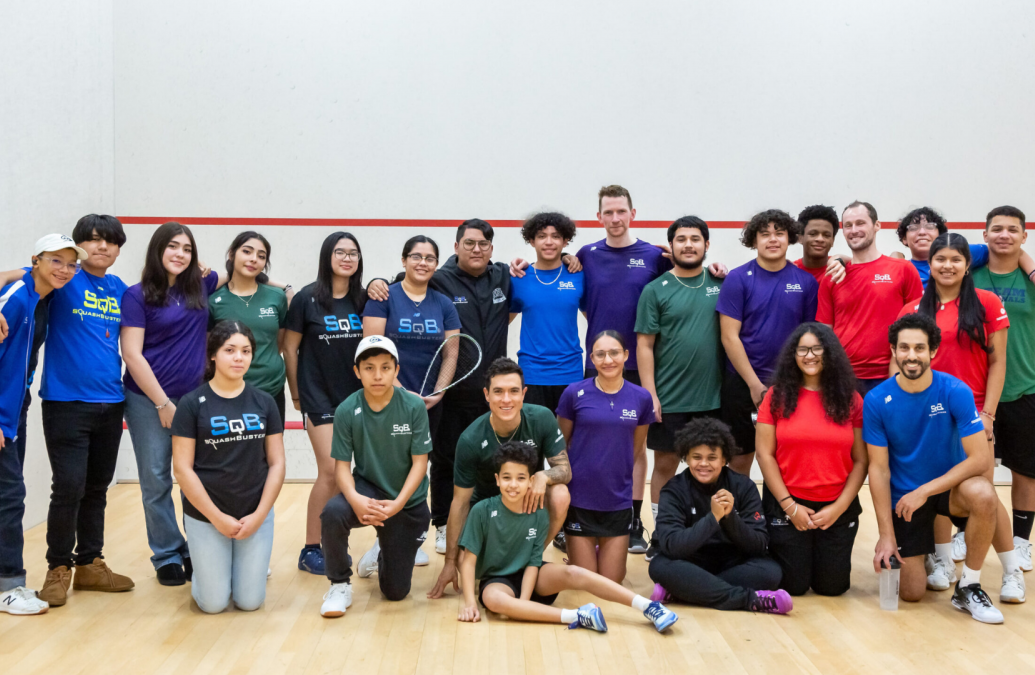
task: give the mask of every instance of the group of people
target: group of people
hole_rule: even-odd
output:
[[[536,213],[521,228],[537,259],[493,263],[493,227],[475,218],[459,225],[453,255],[442,264],[437,242],[417,235],[403,245],[400,276],[363,283],[363,255],[356,236],[336,231],[322,242],[315,282],[297,291],[268,277],[272,246],[258,232],[243,232],[229,245],[224,272],[203,268],[190,229],[175,222],[159,226],[149,243],[141,283],[130,287],[108,272],[127,237],[113,216],[85,216],[69,236],[49,235],[36,244],[31,267],[0,274],[0,605],[0,611],[31,615],[65,603],[73,590],[126,591],[134,582],[107,567],[102,555],[105,500],[125,419],[136,455],[152,562],[162,585],[190,584],[200,610],[257,609],[263,602],[273,538],[274,505],[284,479],[283,423],[288,399],[302,413],[319,472],[310,493],[300,569],[329,578],[321,614],[341,617],[352,602],[351,530],[372,525],[377,542],[354,563],[360,578],[376,574],[384,597],[398,601],[410,593],[413,567],[431,562],[422,547],[430,527],[444,564],[429,598],[461,592],[460,621],[479,621],[479,605],[512,618],[607,630],[600,607],[551,608],[561,590],[577,589],[637,608],[662,632],[678,620],[666,602],[784,614],[807,591],[834,596],[848,591],[863,481],[868,475],[879,531],[874,568],[902,564],[901,598],[919,601],[926,589],[953,590],[952,604],[982,622],[1004,620],[980,584],[980,567],[991,545],[1003,563],[1001,602],[1024,603],[1035,502],[1035,440],[1021,428],[1035,410],[1035,262],[1020,249],[1026,238],[1024,213],[1000,206],[986,217],[985,245],[970,245],[931,207],[912,210],[897,225],[911,261],[880,254],[875,243],[880,224],[873,205],[854,201],[839,214],[828,206],[809,206],[795,218],[780,210],[764,210],[744,225],[740,242],[757,256],[736,269],[705,263],[710,244],[708,223],[690,215],[671,223],[665,247],[638,241],[629,231],[636,214],[628,190],[613,184],[598,193],[598,218],[607,236],[568,255],[577,225],[562,213]],[[48,574],[39,594],[26,588],[21,529],[26,414],[37,351],[45,341],[41,389],[45,439],[54,477],[47,527]],[[429,394],[423,384],[442,342],[459,332],[474,338],[483,352],[479,367],[443,392]],[[639,596],[622,585],[629,553],[646,555],[654,589]],[[1012,519],[992,488],[993,452],[1013,472]],[[651,534],[642,522],[649,446],[655,452],[650,484]],[[507,358],[508,324],[522,315],[517,361]],[[174,474],[183,495],[183,533],[170,496]],[[567,566],[542,562],[549,542],[568,555]],[[838,231],[844,236],[852,257],[829,256]],[[756,458],[765,480],[761,493],[747,475]],[[786,250],[801,240],[805,255],[791,263]],[[578,331],[579,312],[589,321],[584,347]]]

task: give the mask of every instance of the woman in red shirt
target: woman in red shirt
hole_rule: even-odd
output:
[[[772,384],[759,407],[756,431],[756,456],[764,478],[763,507],[770,536],[770,553],[784,571],[781,586],[792,595],[802,595],[811,587],[818,595],[837,596],[850,588],[851,558],[861,507],[857,495],[867,473],[868,459],[862,436],[862,399],[855,389],[855,379],[851,363],[832,329],[820,323],[804,323],[794,331],[781,350]]]
[[[929,257],[931,269],[930,280],[922,296],[901,309],[900,316],[915,312],[934,318],[943,335],[941,343],[931,362],[932,368],[960,379],[971,389],[989,441],[990,457],[993,452],[992,425],[1005,380],[1008,317],[1000,299],[992,292],[976,289],[970,272],[971,258],[969,243],[961,234],[949,232],[938,236],[931,245]],[[927,556],[928,589],[946,591],[957,578],[954,559],[964,559],[966,550],[963,538],[964,519],[956,540],[950,543],[951,525],[949,518],[938,517],[935,526],[936,553]],[[1005,508],[1000,504],[998,508],[997,525],[993,545],[1003,562],[1004,572],[1001,601],[1024,602],[1024,582],[1014,550],[1011,522]],[[986,477],[992,480],[994,467],[990,461]]]

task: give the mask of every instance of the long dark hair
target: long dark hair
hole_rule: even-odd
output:
[[[985,311],[978,297],[970,270],[971,258],[969,243],[964,236],[957,233],[948,232],[938,236],[930,246],[929,261],[942,249],[949,248],[961,254],[965,259],[967,270],[963,278],[959,293],[958,321],[956,338],[960,345],[964,346],[963,335],[967,336],[969,340],[987,354],[993,350],[987,343],[984,327]],[[936,320],[936,314],[941,303],[933,274],[919,303],[917,311]]]
[[[262,272],[255,278],[258,283],[266,284],[269,280],[267,274],[270,268],[271,260],[271,247],[267,239],[262,235],[254,231],[244,231],[236,236],[227,249],[227,259],[225,265],[229,281],[233,276],[235,263],[235,259],[238,249],[251,239],[256,239],[260,241],[265,248],[266,254],[266,260]]]
[[[772,378],[770,406],[773,415],[789,419],[796,409],[800,390],[804,383],[804,375],[797,363],[795,353],[802,336],[807,333],[814,335],[823,348],[822,362],[823,366],[820,376],[820,392],[825,413],[835,424],[842,425],[850,420],[855,392],[856,379],[849,359],[843,347],[831,328],[821,323],[810,322],[799,325],[784,344],[778,356],[776,368]]]
[[[238,321],[224,320],[215,325],[208,335],[206,347],[206,366],[204,376],[204,381],[210,381],[215,375],[215,363],[213,359],[221,347],[235,334],[240,334],[247,338],[251,344],[253,359],[256,348],[256,343],[253,333],[247,325]]]
[[[354,243],[360,255],[355,273],[349,278],[349,285],[347,296],[357,312],[361,312],[365,303],[365,291],[363,285],[363,260],[361,247],[355,236],[348,232],[339,231],[333,233],[326,237],[321,247],[319,259],[318,273],[314,295],[316,302],[327,311],[333,311],[333,281],[334,273],[332,267],[332,262],[335,246],[342,238],[347,239]]]
[[[198,262],[198,252],[194,237],[189,228],[177,222],[171,221],[160,226],[154,233],[148,245],[141,282],[145,303],[154,306],[167,306],[169,292],[168,273],[163,264],[164,252],[172,239],[181,234],[187,235],[191,248],[191,257],[186,269],[176,277],[175,286],[183,297],[186,305],[190,309],[204,309],[207,305],[207,298],[203,290],[202,274]]]

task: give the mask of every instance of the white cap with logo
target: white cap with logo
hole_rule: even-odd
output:
[[[48,252],[54,252],[66,249],[72,249],[76,251],[78,260],[86,260],[89,256],[85,250],[77,246],[71,238],[64,234],[49,234],[39,239],[36,243],[33,255],[38,257],[41,253]]]
[[[357,348],[355,356],[354,362],[358,362],[360,356],[366,351],[374,349],[381,349],[387,351],[395,358],[397,363],[399,359],[397,349],[392,340],[384,336],[378,335],[372,335],[362,339]]]

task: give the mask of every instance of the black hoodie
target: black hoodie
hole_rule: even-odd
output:
[[[724,559],[763,556],[767,550],[768,536],[757,486],[748,478],[724,466],[716,483],[705,485],[695,479],[688,469],[666,483],[660,495],[656,528],[654,538],[662,554],[671,559],[690,560],[706,558]],[[719,488],[728,490],[734,497],[734,511],[717,522],[711,511],[711,498]]]

